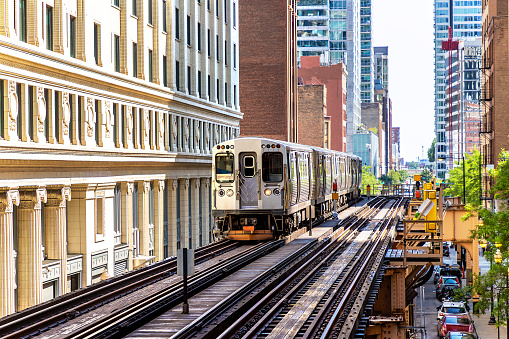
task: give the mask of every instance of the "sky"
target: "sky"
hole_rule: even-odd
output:
[[[400,152],[405,161],[416,161],[418,157],[422,159],[422,149],[424,145],[424,157],[427,158],[427,151],[434,138],[434,96],[433,33],[433,0],[372,0],[373,46],[388,46],[389,68],[389,96],[392,101],[392,127],[400,127]]]

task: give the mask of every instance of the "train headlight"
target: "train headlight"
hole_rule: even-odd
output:
[[[220,189],[218,193],[220,197],[223,197],[225,195],[225,191],[222,189]]]
[[[266,196],[270,196],[272,193],[273,192],[269,189],[267,187],[264,191],[264,195]]]
[[[228,197],[232,197],[234,195],[234,191],[232,189],[228,189],[226,192],[226,194]]]
[[[273,190],[273,194],[276,196],[279,196],[280,194],[280,189],[276,188]]]

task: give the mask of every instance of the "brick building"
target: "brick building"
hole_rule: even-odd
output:
[[[307,145],[325,148],[330,148],[330,138],[331,133],[330,116],[327,115],[327,87],[324,85],[303,85],[298,87],[298,121],[299,131],[298,135],[299,143]]]
[[[260,136],[292,142],[298,142],[297,131],[297,43],[296,31],[297,27],[296,0],[279,1],[267,0],[253,0],[239,2],[239,57],[240,103],[244,116],[240,124],[241,136]]]
[[[483,42],[482,51],[483,65],[481,102],[483,102],[481,122],[481,144],[483,176],[483,198],[490,198],[488,193],[489,187],[488,168],[497,164],[499,154],[502,149],[509,149],[508,137],[509,133],[509,98],[507,94],[509,90],[508,63],[508,0],[499,0],[489,1],[483,0],[482,30]]]
[[[347,74],[346,67],[341,63],[329,66],[320,66],[320,60],[319,56],[303,56],[301,59],[301,66],[298,71],[299,78],[304,85],[313,84],[324,84],[327,88],[327,113],[330,117],[331,130],[330,141],[330,149],[338,151],[346,152],[346,127],[347,117],[346,112]]]

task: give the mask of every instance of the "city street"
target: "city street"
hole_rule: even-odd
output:
[[[429,281],[423,286],[424,292],[424,300],[422,308],[420,302],[420,296],[417,296],[415,300],[416,308],[416,319],[415,323],[418,327],[422,326],[425,327],[425,332],[421,336],[417,336],[417,338],[435,339],[438,338],[437,329],[437,307],[441,305],[435,295],[435,289],[436,285],[433,282],[433,277],[431,277]],[[485,314],[475,315],[472,316],[479,338],[486,339],[506,339],[506,328],[501,326],[499,332],[496,326],[488,324],[490,313]],[[457,253],[454,248],[450,248],[450,257],[444,259],[444,264],[451,264],[456,263]],[[480,267],[481,273],[486,272],[489,268],[489,263],[482,257],[480,257]],[[469,305],[472,312],[473,308],[471,302]],[[465,284],[467,280],[463,279],[463,284]],[[423,310],[423,315],[420,311]],[[420,293],[420,290],[416,291]]]

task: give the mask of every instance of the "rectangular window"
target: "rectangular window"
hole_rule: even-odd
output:
[[[216,97],[218,104],[219,102],[220,97],[219,84],[219,79],[216,79]]]
[[[175,8],[175,37],[176,39],[180,39],[180,34],[179,13],[179,9],[177,8]]]
[[[220,36],[216,35],[216,59],[217,61],[221,60],[219,58],[219,37]]]
[[[219,0],[216,0],[216,6],[215,4],[216,12],[216,17],[219,17]]]
[[[187,86],[188,94],[191,94],[191,68],[189,65],[187,68]]]
[[[149,82],[153,82],[153,65],[152,54],[152,50],[149,49],[148,52],[148,62]]]
[[[120,0],[113,0],[113,4],[118,7],[120,6]]]
[[[227,105],[228,103],[228,83],[225,82],[224,95],[224,104]]]
[[[148,24],[152,25],[153,23],[153,10],[152,8],[153,6],[152,1],[154,0],[148,0]]]
[[[212,30],[208,29],[207,42],[207,54],[209,58],[211,55],[211,31]]]
[[[224,0],[224,10],[223,8],[224,14],[224,22],[227,23],[227,1],[229,0]]]
[[[75,58],[76,54],[76,18],[72,16],[70,18],[70,32],[69,30],[70,37],[69,35],[70,41],[70,56],[74,58]]]
[[[208,95],[209,101],[211,97],[211,78],[209,74],[208,76],[207,87]]]
[[[149,224],[154,225],[155,221],[155,205],[154,188],[153,181],[150,182],[149,195]]]
[[[46,48],[49,50],[53,50],[53,8],[50,6],[46,6]]]
[[[121,243],[121,215],[122,211],[121,196],[121,186],[120,184],[116,184],[114,191],[114,229],[115,245],[117,245]]]
[[[116,35],[114,35],[114,41],[115,55],[114,53],[115,59],[115,70],[116,72],[120,72],[120,37]]]
[[[163,32],[167,32],[167,28],[166,11],[166,0],[163,0],[162,5],[162,16],[163,28]]]
[[[236,25],[236,4],[237,3],[233,2],[233,14],[232,12],[233,20],[233,26],[235,29]]]
[[[201,79],[201,71],[198,71],[197,77],[198,77],[197,81],[198,95],[201,99],[202,96],[202,92]]]
[[[20,36],[20,40],[24,42],[27,42],[27,1],[25,0],[19,0],[19,18]]]
[[[263,171],[262,174],[262,178],[264,182],[281,182],[283,178],[283,158],[282,153],[266,152],[262,154],[262,167]]]
[[[132,0],[132,14],[135,16],[137,16],[137,0]]]
[[[133,43],[133,76],[136,77],[137,77],[137,72],[138,74],[137,67],[137,44],[135,43]]]
[[[94,54],[95,62],[98,66],[99,62],[99,28],[98,24],[94,24]]]
[[[228,54],[227,47],[227,42],[225,39],[224,52],[224,60],[225,66],[227,66],[227,62],[228,58],[227,59]]]
[[[198,51],[201,51],[201,25],[198,21],[197,26],[197,45]]]
[[[207,0],[207,10],[210,10],[210,0]]]
[[[187,45],[190,46],[191,46],[191,20],[190,16],[187,16]]]
[[[104,208],[104,197],[96,197],[96,207],[95,211],[96,227],[96,235],[103,235],[104,233],[104,214],[103,216]],[[96,237],[96,241],[98,240],[102,240],[102,238],[98,239]]]
[[[237,60],[236,53],[236,45],[234,42],[233,47],[233,66],[235,69],[237,65],[236,64],[236,58]]]
[[[179,91],[180,89],[180,72],[179,61],[176,61],[175,70],[175,74],[176,90]]]
[[[237,104],[237,98],[236,100],[237,87],[238,86],[234,85],[233,92],[233,96],[234,108],[236,108]]]
[[[220,153],[216,155],[215,163],[216,171],[216,181],[221,183],[234,182],[235,177],[234,174],[234,155],[230,153],[226,154],[227,153]]]
[[[167,57],[163,55],[163,84],[166,88],[167,86]]]

